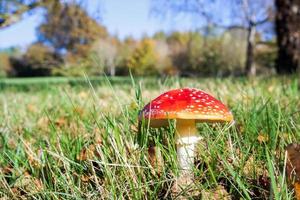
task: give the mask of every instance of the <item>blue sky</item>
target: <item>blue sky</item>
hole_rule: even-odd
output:
[[[165,20],[156,17],[150,16],[149,12],[150,4],[150,0],[101,0],[101,23],[106,26],[110,33],[114,35],[118,35],[121,39],[130,35],[136,38],[139,38],[145,34],[151,35],[157,31],[162,30],[168,32],[174,30],[190,30],[193,26],[190,20],[182,15],[175,18],[163,19]],[[41,13],[37,13],[26,18],[20,22],[10,27],[0,31],[0,48],[5,48],[13,46],[18,46],[24,48],[28,45],[36,40],[36,28],[42,20]],[[97,10],[96,9],[95,0],[89,0],[87,5],[88,9],[94,17]]]

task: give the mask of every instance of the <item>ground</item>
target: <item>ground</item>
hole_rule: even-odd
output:
[[[160,79],[144,78],[86,78],[80,79],[52,78],[44,79],[22,79],[0,80],[0,196],[4,199],[20,198],[45,199],[133,199],[184,198],[191,197],[197,199],[268,199],[270,195],[277,199],[293,199],[293,191],[287,182],[285,172],[285,146],[300,139],[300,91],[299,80],[295,77],[261,77],[253,79],[235,78],[218,79],[208,78],[187,79],[173,78]],[[138,112],[148,101],[166,90],[181,87],[195,87],[206,91],[224,102],[232,111],[236,122],[232,127],[227,124],[198,124],[198,131],[204,138],[197,146],[197,155],[195,163],[193,184],[175,194],[171,189],[176,179],[177,169],[173,127],[162,129],[149,129],[145,127],[138,131]],[[151,144],[161,150],[160,166],[153,168],[148,159],[148,148]]]

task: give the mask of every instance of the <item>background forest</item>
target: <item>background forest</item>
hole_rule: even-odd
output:
[[[42,11],[43,19],[36,31],[38,40],[23,50],[16,47],[1,49],[0,77],[57,76],[81,76],[85,74],[92,76],[102,75],[119,76],[128,75],[130,70],[134,75],[143,75],[216,76],[247,75],[285,73],[295,73],[299,67],[299,42],[299,3],[281,0],[251,1],[246,0],[214,1],[152,1],[149,10],[150,16],[162,20],[179,15],[187,15],[194,19],[196,29],[188,31],[158,32],[152,35],[145,35],[139,39],[129,36],[122,39],[108,32],[105,26],[92,15],[88,13],[83,1],[35,0],[28,1],[18,0],[0,0],[0,26],[2,30],[13,25],[32,13]],[[202,26],[197,25],[197,20],[202,22]]]

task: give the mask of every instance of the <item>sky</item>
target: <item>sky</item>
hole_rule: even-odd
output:
[[[179,16],[167,19],[164,19],[150,15],[150,0],[89,0],[87,7],[90,13],[94,16],[98,11],[94,8],[98,8],[95,2],[101,3],[101,17],[100,21],[108,30],[112,35],[118,35],[121,39],[127,36],[132,36],[136,38],[139,38],[146,34],[151,35],[156,32],[161,30],[168,32],[175,30],[189,30],[194,27],[191,21],[187,18],[183,16]],[[26,17],[20,22],[0,31],[0,48],[8,48],[14,46],[24,48],[33,42],[37,40],[36,35],[36,29],[42,21],[42,17],[41,12],[36,13],[36,14]]]

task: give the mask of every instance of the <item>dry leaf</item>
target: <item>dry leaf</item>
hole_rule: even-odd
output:
[[[26,192],[31,193],[35,193],[41,191],[43,188],[43,184],[40,180],[36,178],[31,176],[29,173],[25,173],[25,174],[19,177],[14,184],[14,188],[21,189]]]
[[[286,169],[287,175],[289,178],[289,180],[294,180],[298,182],[300,182],[300,144],[299,144],[291,143],[293,144],[289,144],[286,148],[287,154],[287,160]]]
[[[202,192],[202,199],[205,200],[230,200],[231,198],[230,196],[224,187],[225,186],[218,185],[220,186],[216,186],[218,187],[212,190]]]
[[[98,155],[96,153],[96,146],[92,144],[87,147],[82,149],[79,155],[77,155],[77,159],[81,161],[85,161],[91,159],[92,159],[96,156],[94,155]]]
[[[61,117],[59,118],[55,121],[55,125],[59,127],[62,127],[66,125],[67,123],[67,119],[65,117]]]
[[[90,180],[89,176],[83,175],[82,174],[80,178],[82,182],[88,182]]]
[[[270,93],[274,91],[275,88],[274,85],[270,85],[268,88],[268,90]]]
[[[236,123],[238,124],[236,126],[239,133],[244,133],[245,131],[245,129],[244,124],[240,123]]]
[[[81,107],[78,107],[78,106],[74,108],[73,111],[75,113],[81,117],[84,115],[85,110]]]
[[[299,182],[295,182],[294,185],[295,195],[297,200],[300,200],[300,183]]]
[[[39,118],[37,122],[37,127],[43,130],[44,130],[48,129],[49,123],[50,121],[48,117],[42,116],[44,117]]]
[[[12,173],[13,171],[13,167],[9,165],[7,166],[6,166],[0,169],[0,172],[6,175]]]
[[[88,97],[88,93],[84,92],[86,91],[82,91],[77,95],[81,98],[84,99]]]
[[[162,170],[162,168],[164,164],[160,149],[159,148],[155,146],[152,146],[148,148],[148,159],[151,165],[156,172],[160,173]]]
[[[27,107],[27,109],[29,112],[36,113],[38,110],[36,106],[32,104],[28,104]]]
[[[294,187],[295,192],[297,200],[300,200],[300,144],[297,144],[294,143],[290,144],[286,147],[287,155],[286,171],[288,180]]]
[[[257,138],[257,140],[258,140],[260,144],[267,142],[269,139],[268,135],[266,135],[262,133],[260,133]]]
[[[136,134],[138,131],[138,126],[133,124],[130,126],[131,131],[135,132]]]
[[[43,165],[41,159],[43,152],[43,150],[42,149],[38,149],[37,154],[31,146],[31,143],[29,142],[24,142],[25,150],[27,157],[27,159],[32,167],[37,168],[41,168]]]
[[[16,138],[12,137],[10,138],[9,138],[7,142],[7,146],[11,149],[16,149],[17,145],[16,140]]]
[[[257,175],[265,175],[266,173],[266,169],[263,168],[264,165],[259,161],[254,158],[252,154],[247,160],[245,163],[244,167],[243,168],[243,172],[245,176],[249,176],[249,177],[253,176],[254,172]]]

